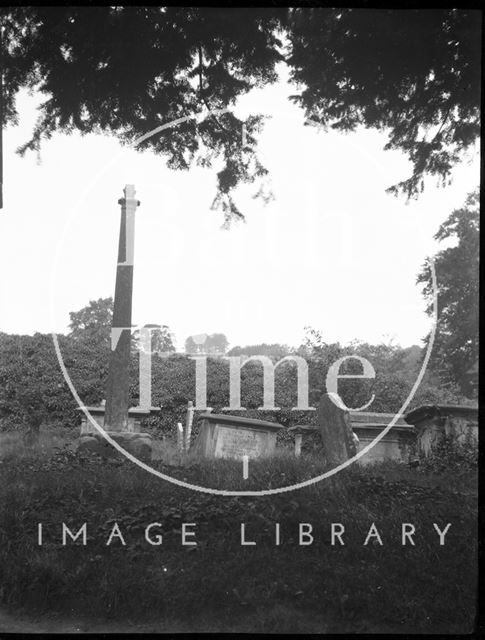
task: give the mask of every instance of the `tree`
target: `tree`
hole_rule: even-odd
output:
[[[70,337],[76,340],[80,339],[88,341],[94,340],[109,343],[110,339],[113,313],[113,301],[112,297],[90,301],[88,305],[80,310],[75,312],[70,312],[70,322],[69,326],[70,330]]]
[[[337,9],[300,8],[293,11],[289,31],[291,50],[288,61],[292,79],[303,87],[301,94],[292,98],[305,109],[308,117],[324,126],[343,131],[352,131],[360,125],[388,132],[389,138],[385,148],[402,150],[414,164],[412,176],[387,190],[394,193],[402,192],[413,197],[424,187],[423,178],[426,174],[437,176],[443,184],[448,181],[451,171],[463,152],[478,138],[480,132],[481,16],[479,12],[454,9],[431,10]]]
[[[16,7],[2,11],[5,30],[5,113],[8,122],[15,119],[14,93],[21,87],[26,86],[46,94],[32,138],[19,150],[38,149],[42,139],[49,139],[54,132],[79,130],[82,134],[95,131],[113,134],[128,143],[162,124],[185,117],[200,115],[206,110],[225,109],[233,105],[238,97],[253,88],[276,80],[275,65],[283,59],[277,32],[286,14],[285,9],[226,9],[187,7],[106,7]],[[251,149],[262,120],[256,115],[244,121],[246,145],[241,144],[243,122],[230,112],[197,121],[193,119],[181,123],[167,135],[155,136],[138,145],[139,150],[149,148],[166,156],[168,167],[186,170],[195,160],[203,166],[209,166],[217,156],[224,164],[218,175],[218,190],[213,206],[221,208],[226,218],[241,216],[230,193],[239,181],[250,182],[267,173]]]
[[[478,191],[469,195],[463,207],[454,211],[440,227],[434,238],[440,241],[452,240],[455,244],[439,251],[434,258],[438,295],[438,317],[432,361],[432,366],[439,371],[450,381],[455,381],[466,395],[470,395],[473,390],[470,385],[470,379],[467,373],[478,360],[479,261],[479,196]],[[424,284],[423,295],[428,302],[427,313],[433,315],[433,287],[429,262],[427,261],[417,279],[418,283]]]
[[[425,351],[416,345],[406,348],[390,343],[372,344],[356,341],[344,346],[338,343],[326,344],[320,331],[306,327],[305,341],[298,351],[307,358],[309,364],[311,393],[311,403],[316,404],[326,385],[326,378],[329,367],[342,357],[354,355],[364,357],[371,363],[375,373],[375,379],[361,380],[352,378],[339,380],[338,391],[346,405],[350,407],[359,407],[367,403],[374,393],[375,397],[368,411],[389,412],[398,411],[406,400],[417,377]],[[448,403],[456,403],[462,400],[462,395],[457,385],[452,382],[447,383],[439,373],[428,368],[420,385],[411,401],[410,408],[421,404]],[[358,375],[362,373],[362,365],[353,358],[342,363],[339,374]]]
[[[188,354],[206,353],[206,344],[208,335],[204,333],[190,336],[186,339],[185,344],[185,353]]]
[[[32,336],[27,336],[0,334],[0,418],[4,418],[10,427],[21,425],[27,426],[26,437],[28,442],[34,442],[38,437],[41,424],[48,420],[66,421],[67,417],[72,417],[72,411],[75,404],[63,379],[52,343],[52,336],[37,333]],[[66,336],[59,336],[60,348],[66,350]]]
[[[73,382],[81,397],[86,404],[98,404],[105,396],[104,390],[108,374],[111,349],[111,331],[113,312],[113,299],[109,297],[91,301],[88,305],[76,312],[70,312],[70,331],[65,352],[68,361],[66,365]]]
[[[206,350],[208,354],[217,354],[221,355],[226,353],[229,343],[225,334],[221,333],[215,333],[209,335],[206,340],[205,345]]]
[[[157,326],[159,325],[144,325],[147,327],[151,327],[151,353],[161,355],[175,352],[174,339],[174,334],[167,325]],[[144,348],[139,328],[134,333],[134,346],[137,351]]]
[[[200,354],[217,355],[224,354],[226,351],[229,343],[225,335],[221,333],[216,333],[208,335],[204,333],[190,336],[185,340],[185,354]]]
[[[386,148],[402,150],[413,163],[413,175],[390,190],[415,195],[423,186],[423,176],[428,173],[447,181],[453,166],[479,134],[480,58],[480,13],[461,10],[372,10],[295,8],[229,8],[100,6],[96,7],[10,7],[3,9],[5,98],[4,117],[8,123],[16,120],[15,93],[24,86],[46,94],[33,135],[20,150],[35,149],[55,132],[102,132],[116,135],[124,142],[130,142],[164,123],[206,111],[231,107],[242,94],[277,80],[276,64],[285,61],[295,82],[301,84],[302,93],[294,98],[314,121],[346,132],[362,125],[390,133]],[[186,169],[196,162],[202,166],[224,163],[218,174],[218,189],[213,206],[222,209],[226,220],[243,217],[232,196],[237,184],[263,178],[267,172],[255,154],[256,136],[262,125],[262,118],[255,114],[244,121],[246,145],[242,145],[242,121],[229,112],[202,119],[182,122],[167,135],[151,137],[137,147],[164,155],[170,168]]]
[[[32,336],[11,336],[0,333],[0,417],[5,419],[7,423],[28,425],[27,438],[31,441],[37,440],[41,423],[54,420],[71,425],[76,419],[76,405],[65,382],[58,362],[51,335],[37,333]],[[70,334],[57,337],[63,360],[73,383],[83,401],[87,404],[98,404],[104,395],[104,385],[108,369],[110,349],[110,334],[113,302],[111,298],[93,300],[83,309],[70,313]]]
[[[228,353],[229,356],[238,356],[245,355],[243,356],[261,355],[270,357],[278,360],[292,353],[292,350],[289,346],[276,343],[269,344],[263,342],[262,344],[250,345],[243,347],[237,346],[232,348]]]

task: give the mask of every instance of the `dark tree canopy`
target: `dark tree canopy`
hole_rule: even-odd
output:
[[[285,11],[258,9],[221,9],[177,7],[30,7],[9,10],[4,18],[7,53],[5,57],[6,113],[9,120],[15,118],[14,96],[19,87],[28,86],[47,95],[32,137],[21,150],[37,149],[41,141],[58,131],[69,132],[76,129],[82,133],[99,131],[116,134],[122,141],[131,142],[162,124],[209,110],[231,108],[239,96],[253,88],[276,80],[275,65],[282,57],[276,32]],[[207,118],[198,124],[194,118],[140,144],[138,148],[149,148],[165,156],[170,168],[187,169],[194,160],[207,167],[218,156],[225,164],[218,174],[218,192],[215,202],[228,218],[240,215],[230,193],[240,181],[250,182],[266,172],[251,149],[262,119],[254,115],[245,122],[247,146],[241,144],[243,123],[230,112]]]
[[[390,189],[414,195],[423,187],[423,176],[431,174],[448,181],[451,169],[479,134],[480,38],[480,12],[459,10],[395,10],[283,8],[105,7],[11,7],[2,10],[4,48],[5,120],[15,121],[15,95],[20,87],[28,87],[45,95],[33,135],[20,151],[37,148],[56,131],[104,132],[113,134],[128,144],[162,124],[213,109],[231,108],[242,94],[277,80],[276,64],[285,60],[293,80],[301,86],[296,100],[315,122],[348,131],[361,124],[389,133],[387,148],[402,150],[413,163],[413,176]],[[213,205],[223,210],[226,220],[242,216],[234,201],[233,190],[238,184],[262,178],[267,172],[257,158],[256,137],[263,119],[256,114],[244,121],[246,144],[242,144],[242,121],[230,112],[196,121],[191,119],[140,144],[164,156],[171,168],[186,169],[195,162],[205,167],[218,163],[218,191]]]
[[[302,85],[302,93],[294,98],[313,120],[342,131],[352,131],[360,124],[388,132],[389,140],[385,148],[402,150],[413,163],[413,173],[410,178],[390,187],[391,193],[401,191],[413,197],[423,188],[424,174],[436,175],[445,183],[461,154],[479,137],[481,33],[481,15],[480,11],[438,10],[302,9],[295,11],[290,29],[291,49],[289,61],[293,79]]]
[[[440,251],[434,258],[438,293],[438,318],[432,366],[447,379],[458,383],[464,393],[469,395],[473,392],[469,371],[478,361],[479,276],[479,196],[477,192],[470,195],[462,208],[454,211],[440,227],[435,237],[439,241],[453,239],[455,244]],[[428,302],[428,313],[433,314],[433,290],[430,267],[427,262],[418,278],[418,282],[424,284],[424,294]]]

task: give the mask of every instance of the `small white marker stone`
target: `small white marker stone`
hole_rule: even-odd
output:
[[[249,458],[247,455],[243,455],[242,460],[243,458],[243,479],[248,479],[248,470]]]

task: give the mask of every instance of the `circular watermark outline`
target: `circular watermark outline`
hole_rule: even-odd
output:
[[[380,440],[384,438],[407,408],[422,381],[430,358],[435,338],[438,315],[437,292],[437,282],[433,258],[429,258],[429,262],[432,280],[433,298],[433,318],[425,356],[415,382],[403,404],[388,425],[367,445],[352,457],[339,465],[316,477],[288,486],[264,490],[233,490],[215,489],[194,484],[171,477],[148,465],[134,456],[115,441],[94,419],[80,398],[66,368],[61,352],[57,334],[52,332],[53,341],[57,358],[66,383],[76,401],[90,423],[101,435],[104,439],[129,460],[142,469],[168,482],[184,488],[214,495],[222,495],[231,497],[244,496],[264,496],[281,494],[300,489],[315,484],[340,472],[361,458],[377,444]],[[230,108],[206,110],[201,113],[182,117],[157,127],[136,139],[129,147],[134,148],[141,143],[156,134],[194,118],[199,122],[212,115],[216,115],[228,112]],[[123,149],[90,183],[84,190],[83,195],[88,193],[92,187],[99,179],[116,161],[122,154]],[[52,315],[53,307],[53,274],[52,272],[50,292],[50,310]]]

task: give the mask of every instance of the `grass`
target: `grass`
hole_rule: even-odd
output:
[[[346,632],[463,633],[472,631],[475,613],[476,565],[476,473],[466,470],[435,475],[390,462],[364,467],[353,466],[335,477],[295,492],[267,497],[228,497],[203,494],[177,487],[147,473],[125,460],[109,465],[94,457],[79,458],[72,450],[72,442],[59,450],[58,434],[49,434],[33,449],[21,447],[16,455],[14,440],[1,443],[0,534],[0,603],[16,611],[84,616],[96,620],[142,620],[147,624],[162,619],[167,630],[267,632]],[[251,462],[250,478],[244,481],[240,463],[226,460],[195,460],[167,447],[155,466],[170,475],[207,486],[235,489],[280,486],[305,479],[324,467],[319,457],[305,456],[298,460],[284,453],[269,461]],[[89,543],[84,548],[79,541],[62,546],[60,523],[64,522],[75,532],[87,521]],[[151,546],[144,539],[144,529],[151,522],[162,523],[163,545]],[[197,523],[197,547],[181,546],[181,523]],[[416,524],[415,546],[401,546],[401,522]],[[329,544],[331,522],[345,524],[345,546]],[[314,539],[312,546],[298,545],[299,523],[312,523]],[[105,543],[116,520],[127,543],[124,548],[117,539],[108,547]],[[373,521],[385,543],[362,545]],[[450,521],[451,526],[443,547],[432,524],[443,526]],[[247,538],[258,543],[254,546],[240,546],[240,523],[246,523]],[[37,546],[37,522],[44,523],[44,545]],[[275,522],[280,524],[281,544],[275,547]]]
[[[52,455],[56,449],[61,449],[70,444],[74,449],[74,444],[76,435],[72,434],[70,438],[66,435],[66,428],[57,427],[59,428],[52,427],[42,431],[38,441],[33,447],[26,444],[24,438],[24,433],[18,430],[4,433],[0,433],[0,461],[19,460],[34,457],[43,459]]]

